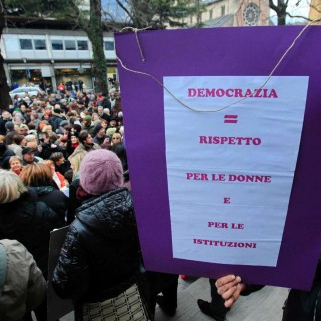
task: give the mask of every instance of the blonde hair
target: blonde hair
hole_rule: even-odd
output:
[[[44,160],[40,163],[43,164],[44,164],[51,167],[53,164],[54,166],[54,161],[50,160]]]
[[[33,142],[33,141],[37,142],[37,138],[35,134],[27,134],[29,135],[25,136],[25,139],[27,143],[29,142]]]
[[[42,128],[41,132],[43,133],[48,131],[52,131],[52,126],[50,125],[46,125]]]
[[[20,174],[20,177],[24,183],[26,185],[35,187],[36,186],[44,186],[51,185],[53,180],[51,171],[50,167],[46,164],[40,163],[34,163],[28,165],[24,167]]]
[[[11,165],[11,162],[15,160],[18,160],[21,164],[22,166],[22,159],[20,157],[16,156],[11,156],[9,159],[9,165]]]
[[[29,147],[33,149],[36,149],[38,145],[37,142],[38,141],[29,141],[28,143],[27,141],[26,147]]]
[[[28,191],[28,190],[24,185],[22,181],[19,176],[12,172],[0,169],[0,203],[9,203],[14,201],[20,198],[22,194]]]
[[[83,159],[87,153],[88,152],[80,151],[73,154],[68,158],[68,159],[73,168],[73,179],[75,179],[76,175],[77,175],[80,168],[80,165]]]

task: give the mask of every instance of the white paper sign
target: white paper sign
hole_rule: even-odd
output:
[[[216,263],[267,266],[276,266],[284,227],[297,159],[305,108],[308,83],[308,77],[300,76],[273,76],[263,88],[259,89],[267,78],[259,76],[190,77],[164,77],[164,86],[170,91],[164,90],[166,154],[173,251],[174,258]],[[196,110],[204,110],[208,112],[196,112],[183,105],[179,101]],[[223,109],[217,112],[211,111]]]

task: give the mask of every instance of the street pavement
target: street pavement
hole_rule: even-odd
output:
[[[275,287],[267,287],[246,297],[240,297],[233,307],[228,313],[226,319],[228,321],[282,321],[282,307],[288,293],[288,289]],[[178,293],[178,307],[175,317],[167,317],[157,305],[156,312],[155,321],[213,321],[213,319],[203,314],[199,309],[197,303],[197,299],[210,300],[210,288],[208,279],[204,278],[192,278],[185,281],[181,279],[179,280]],[[60,321],[73,321],[73,312],[60,319]]]

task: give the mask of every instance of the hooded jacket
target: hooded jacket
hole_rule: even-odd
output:
[[[63,298],[69,298],[79,303],[84,302],[100,302],[118,295],[129,287],[133,282],[133,278],[138,271],[140,254],[136,223],[131,195],[126,188],[119,188],[101,196],[88,200],[77,211],[76,218],[69,227],[53,277],[53,286],[59,296]]]

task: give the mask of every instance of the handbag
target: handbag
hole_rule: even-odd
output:
[[[138,287],[136,283],[135,283],[125,291],[120,294],[116,297],[106,300],[102,302],[92,303],[87,303],[83,304],[82,311],[82,317],[83,321],[128,321],[132,320],[139,321],[149,321],[148,313],[146,305],[139,291]]]

